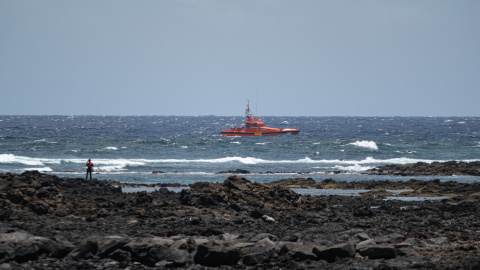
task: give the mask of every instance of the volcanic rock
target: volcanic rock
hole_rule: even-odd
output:
[[[395,247],[394,246],[384,245],[371,245],[373,246],[368,246],[363,248],[358,251],[361,256],[367,257],[370,259],[392,259],[396,257],[397,256],[397,252]]]
[[[218,172],[215,174],[250,174],[251,172],[247,170],[242,169],[238,169],[234,171],[233,170],[223,171]]]
[[[433,163],[418,162],[413,164],[397,165],[389,165],[381,166],[368,170],[369,173],[379,175],[390,175],[413,176],[427,175],[442,176],[463,175],[476,176],[480,176],[480,161],[472,162],[464,162],[450,161],[448,162],[431,162]]]
[[[356,251],[355,249],[355,245],[352,243],[341,243],[343,244],[339,244],[323,249],[319,249],[315,247],[313,248],[312,252],[316,255],[318,259],[323,259],[328,261],[329,262],[334,262],[337,257],[340,258],[352,257],[355,256]]]
[[[22,174],[0,174],[0,264],[2,268],[23,269],[145,269],[149,267],[191,269],[244,269],[248,268],[275,269],[285,268],[292,269],[368,269],[453,268],[472,269],[480,264],[480,233],[478,229],[480,202],[477,183],[470,184],[450,182],[409,180],[404,182],[390,181],[365,181],[364,186],[373,189],[394,186],[399,189],[412,189],[411,194],[453,192],[452,199],[433,201],[398,201],[367,195],[353,197],[300,195],[280,185],[269,185],[252,182],[240,176],[231,176],[222,183],[194,183],[190,189],[177,193],[162,188],[153,192],[122,193],[121,187],[108,181],[62,178],[36,172],[26,172]],[[325,187],[354,185],[360,187],[362,183],[344,183],[330,179],[313,184]],[[288,183],[313,182],[308,180]]]

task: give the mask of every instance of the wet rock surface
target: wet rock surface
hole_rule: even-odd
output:
[[[439,179],[427,180],[419,180],[411,179],[407,181],[372,180],[347,182],[345,181],[338,181],[331,179],[325,179],[317,182],[310,178],[291,178],[287,179],[282,179],[274,181],[268,184],[270,186],[280,186],[290,188],[325,189],[352,190],[361,190],[368,191],[362,195],[371,195],[378,196],[382,198],[389,197],[448,197],[448,201],[457,203],[462,201],[477,200],[480,198],[480,182],[468,183],[460,183],[452,181],[440,181]]]
[[[215,173],[218,174],[250,174],[251,172],[247,170],[241,169],[238,169],[234,170],[222,171]]]
[[[19,174],[0,174],[0,269],[146,269],[150,268],[209,269],[400,269],[472,269],[480,265],[480,224],[478,220],[480,201],[473,192],[477,185],[471,184],[455,190],[462,199],[413,202],[385,200],[380,196],[367,195],[355,197],[329,196],[302,196],[284,187],[294,180],[282,181],[268,185],[253,183],[240,176],[230,176],[222,183],[197,183],[177,194],[162,188],[154,192],[122,193],[121,189],[105,181],[64,178],[33,172]],[[439,186],[441,182],[427,181],[426,185]],[[296,179],[297,183],[313,183],[307,179]],[[379,182],[381,188],[389,184]],[[374,188],[376,180],[369,184]],[[334,184],[329,179],[325,184]]]
[[[451,161],[447,162],[436,162],[430,163],[420,162],[412,164],[400,165],[389,165],[381,166],[367,171],[372,174],[381,175],[390,175],[413,176],[446,176],[459,175],[476,176],[480,176],[480,162],[464,162]]]

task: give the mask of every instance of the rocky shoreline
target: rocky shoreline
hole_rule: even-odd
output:
[[[468,162],[451,161],[447,162],[437,162],[427,163],[423,162],[401,165],[389,165],[379,166],[368,170],[363,174],[370,175],[385,175],[408,176],[452,176],[456,175],[471,176],[480,176],[480,162]],[[216,174],[251,174],[252,172],[242,169],[237,169],[235,170],[230,170],[217,172]],[[307,174],[312,172],[276,172],[268,171],[266,172],[254,172],[257,174],[273,174],[284,173]],[[326,172],[333,174],[340,174],[345,172],[341,170],[340,170]],[[151,173],[158,173],[157,170]]]
[[[434,162],[430,163],[420,162],[411,164],[399,165],[387,165],[374,168],[368,171],[368,173],[378,175],[389,175],[412,176],[448,176],[457,175],[476,176],[480,176],[480,162],[464,162],[450,161],[448,162]]]
[[[114,182],[66,178],[35,172],[26,172],[22,174],[0,174],[0,269],[147,269],[152,268],[209,269],[477,269],[480,264],[480,185],[450,182],[409,180],[404,182],[380,181],[369,181],[346,183],[328,179],[317,182],[312,179],[288,179],[276,181],[268,185],[251,182],[240,176],[230,176],[222,183],[196,183],[179,193],[170,192],[165,187],[153,192],[123,193],[121,187],[116,187]],[[321,188],[368,189],[373,191],[360,196],[302,196],[292,191],[289,187]],[[410,190],[410,196],[421,194],[448,194],[449,199],[433,201],[407,201],[385,200],[383,193],[390,189]]]

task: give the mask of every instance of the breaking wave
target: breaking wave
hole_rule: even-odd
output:
[[[358,147],[365,148],[373,150],[378,150],[378,146],[377,145],[374,141],[357,141],[353,143],[348,144]]]
[[[117,170],[126,166],[135,167],[154,164],[177,163],[230,163],[253,164],[297,164],[301,163],[310,164],[326,164],[349,165],[354,165],[359,164],[363,165],[370,164],[405,164],[421,162],[430,163],[437,161],[443,162],[448,160],[439,160],[415,159],[403,157],[399,158],[381,159],[376,159],[372,157],[367,157],[362,160],[321,159],[314,159],[307,157],[299,159],[285,160],[261,159],[263,158],[232,156],[234,157],[226,157],[210,159],[91,159],[96,166],[111,166]],[[86,159],[59,159],[37,158],[18,156],[11,154],[0,154],[0,164],[4,163],[12,164],[16,163],[32,166],[45,166],[45,164],[63,164],[74,163],[81,164],[86,163]]]

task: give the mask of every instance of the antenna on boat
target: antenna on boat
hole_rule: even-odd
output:
[[[257,87],[257,91],[256,104],[256,110],[255,115],[258,115],[257,104],[258,106],[258,89]]]

